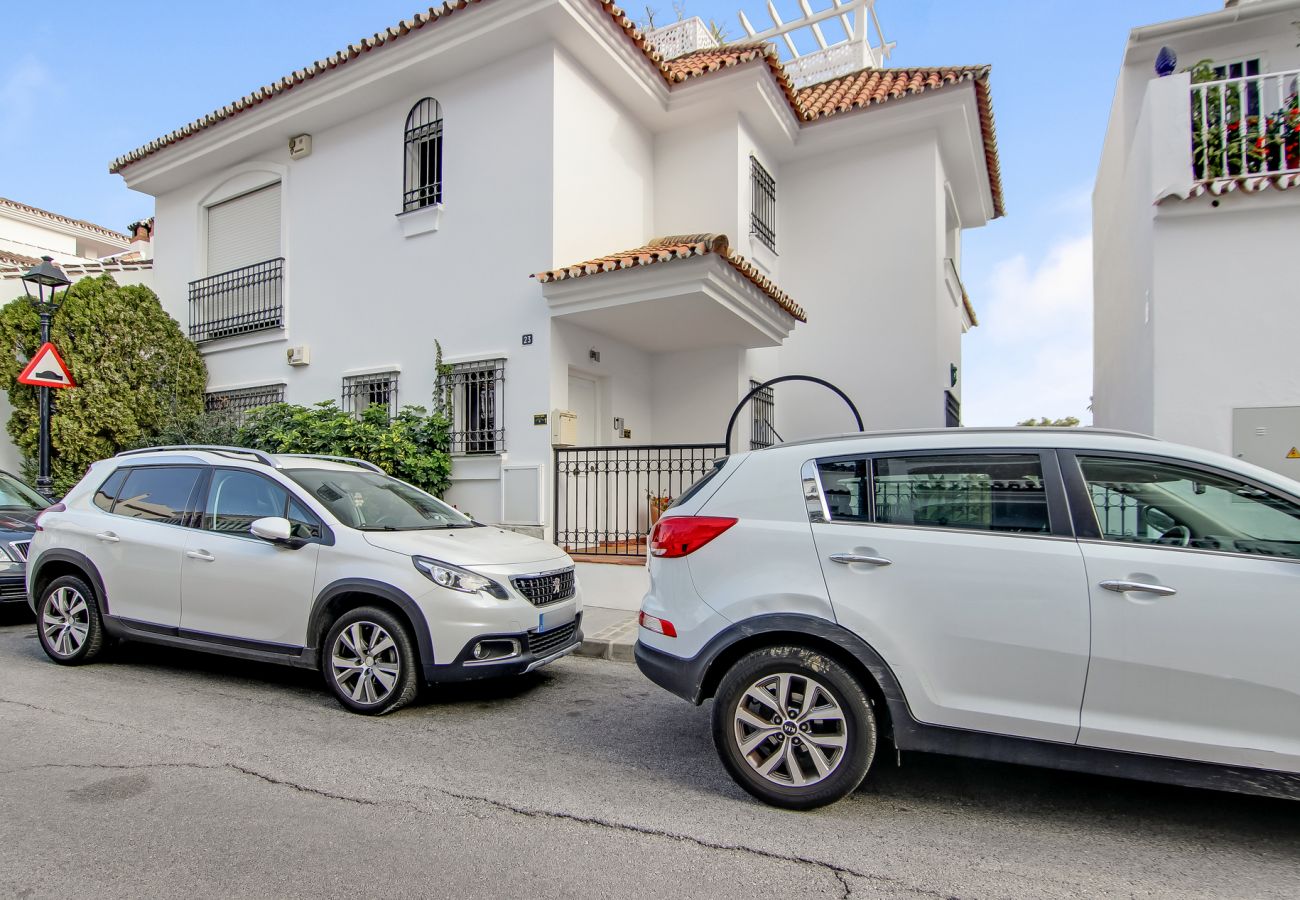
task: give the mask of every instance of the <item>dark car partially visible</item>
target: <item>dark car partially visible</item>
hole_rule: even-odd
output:
[[[0,605],[22,602],[26,599],[25,573],[27,554],[34,531],[36,516],[50,504],[39,493],[9,473],[0,471]]]

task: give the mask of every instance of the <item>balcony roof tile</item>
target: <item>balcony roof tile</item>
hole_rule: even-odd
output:
[[[558,269],[537,273],[533,276],[543,283],[567,280],[713,254],[719,256],[751,282],[782,310],[800,322],[807,322],[803,308],[751,263],[731,250],[727,236],[721,234],[701,233],[657,238],[643,246],[610,254]]]

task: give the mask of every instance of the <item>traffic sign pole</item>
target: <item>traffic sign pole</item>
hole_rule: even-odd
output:
[[[41,385],[39,399],[39,467],[36,485],[37,491],[48,498],[52,493],[52,483],[50,458],[51,450],[50,419],[51,419],[50,396],[51,387]],[[42,305],[39,311],[42,347],[50,341],[52,313],[48,305]]]

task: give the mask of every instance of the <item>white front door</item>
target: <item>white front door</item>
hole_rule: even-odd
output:
[[[1092,656],[1082,714],[1079,744],[1180,758],[1300,772],[1300,667],[1296,648],[1300,627],[1300,504],[1223,473],[1162,461],[1120,456],[1080,456],[1078,466],[1096,514],[1099,538],[1082,542],[1092,597]]]
[[[312,526],[320,533],[316,519],[296,504],[282,486],[250,470],[215,469],[200,528],[192,531],[185,550],[181,576],[182,602],[181,626],[182,630],[295,647],[302,646],[315,593],[315,577],[320,545],[314,542],[295,548],[274,545],[253,536],[248,528],[255,519],[273,516],[288,516],[302,537],[309,537]]]
[[[598,439],[597,419],[598,415],[598,393],[596,379],[575,373],[570,373],[568,389],[569,393],[569,409],[577,414],[577,446],[595,446],[601,443]]]
[[[1039,453],[969,453],[821,460],[817,465],[829,522],[813,524],[815,543],[838,622],[871,644],[893,668],[914,717],[923,723],[1070,743],[1077,737],[1089,652],[1087,579],[1079,546],[1067,534],[1063,504],[1049,502]]]

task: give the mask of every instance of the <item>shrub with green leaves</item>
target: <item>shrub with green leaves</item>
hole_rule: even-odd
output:
[[[369,406],[358,419],[329,401],[307,407],[288,404],[274,404],[251,411],[237,433],[238,445],[275,453],[313,453],[352,457],[372,462],[393,476],[438,496],[442,495],[450,483],[449,424],[446,416],[436,411],[432,415],[420,406],[405,406],[390,420],[383,405]]]
[[[202,413],[206,371],[201,355],[149,288],[138,285],[119,286],[109,274],[75,282],[53,320],[51,337],[77,383],[77,388],[52,390],[51,465],[55,493],[62,495],[81,477],[90,463],[150,440],[167,423]],[[39,428],[39,388],[18,384],[15,377],[40,345],[38,313],[24,296],[0,307],[0,368],[13,410],[6,427],[25,458],[24,475],[35,478]]]

